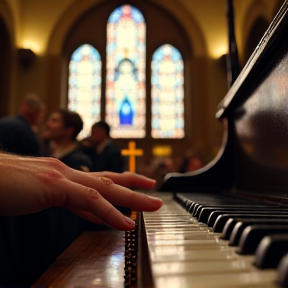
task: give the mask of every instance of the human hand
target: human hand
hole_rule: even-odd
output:
[[[120,230],[130,230],[134,228],[134,222],[120,213],[112,204],[116,205],[129,207],[135,211],[153,211],[159,209],[162,204],[162,200],[133,191],[125,187],[149,189],[154,187],[155,181],[140,175],[128,172],[120,174],[110,172],[90,173],[75,170],[68,167],[58,160],[53,158],[40,158],[24,157],[7,154],[0,154],[0,215],[18,215],[34,213],[50,207],[63,207],[68,208],[83,218],[96,223],[105,223],[110,226]]]

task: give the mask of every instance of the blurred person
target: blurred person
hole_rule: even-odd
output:
[[[82,141],[83,147],[83,151],[92,159],[94,167],[94,171],[109,171],[116,172],[120,173],[124,171],[124,160],[121,154],[121,149],[114,143],[110,137],[110,126],[104,121],[99,121],[92,126],[91,131],[91,135]]]
[[[75,112],[65,109],[59,109],[59,110],[51,114],[46,122],[42,136],[45,141],[49,141],[49,151],[45,152],[50,156],[55,157],[68,166],[74,169],[88,172],[89,171],[93,171],[93,164],[91,160],[80,148],[79,143],[76,138],[83,128],[83,122],[79,114]]]
[[[38,95],[33,93],[27,93],[23,98],[20,105],[18,114],[14,116],[7,117],[0,119],[0,150],[21,155],[32,156],[40,156],[40,146],[35,132],[35,128],[38,127],[43,118],[44,108],[44,104]]]
[[[182,173],[194,171],[199,169],[205,166],[205,162],[203,157],[200,153],[196,152],[194,152],[194,153],[186,155],[184,158],[182,165],[180,167],[179,172]]]
[[[174,162],[172,158],[168,157],[164,157],[166,158],[156,158],[152,159],[150,165],[146,166],[142,172],[142,174],[146,176],[155,180],[156,180],[156,184],[155,188],[158,189],[162,184],[163,179],[166,174],[172,172],[176,172],[177,170]]]

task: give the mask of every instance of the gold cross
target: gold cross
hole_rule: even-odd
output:
[[[143,154],[143,150],[141,149],[136,149],[136,145],[135,141],[130,141],[128,145],[128,149],[125,149],[121,150],[121,154],[124,156],[129,156],[129,171],[131,172],[135,172],[136,170],[136,156],[142,156]]]

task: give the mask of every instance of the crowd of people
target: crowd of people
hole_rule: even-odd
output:
[[[58,159],[71,168],[88,172],[110,171],[120,173],[124,171],[124,162],[122,157],[120,148],[111,141],[110,134],[110,126],[104,121],[100,121],[94,124],[91,128],[91,135],[79,142],[77,138],[83,127],[83,122],[79,114],[70,110],[61,108],[47,116],[47,120],[43,123],[45,111],[45,106],[37,94],[28,93],[22,100],[18,114],[14,116],[0,119],[0,150],[6,152],[24,156],[50,156]],[[38,129],[41,125],[42,129]]]
[[[186,173],[193,172],[202,168],[206,165],[206,161],[204,157],[200,152],[192,150],[188,150],[184,156],[172,157],[161,157],[153,159],[151,161],[149,164],[142,168],[141,174],[156,180],[156,184],[155,189],[161,188],[163,181],[165,175],[169,173]]]

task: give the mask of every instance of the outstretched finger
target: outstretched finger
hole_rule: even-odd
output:
[[[90,187],[96,190],[107,200],[113,204],[121,206],[128,207],[136,211],[154,211],[159,209],[162,204],[162,200],[157,198],[146,195],[141,193],[135,192],[125,187],[115,184],[110,178],[100,177],[94,177],[96,176],[87,172],[83,177],[79,177],[79,173],[73,173],[71,180],[85,186]]]
[[[155,180],[144,176],[139,174],[129,172],[117,173],[106,171],[102,172],[100,172],[92,173],[93,174],[101,177],[105,177],[109,178],[115,182],[116,184],[127,187],[132,189],[137,188],[147,189],[151,189],[155,186],[156,182]]]
[[[61,181],[57,181],[52,184],[56,190],[53,194],[51,206],[64,207],[81,210],[90,213],[103,220],[103,222],[110,226],[119,230],[124,230],[124,231],[133,229],[135,225],[134,221],[126,217],[119,211],[110,203],[101,196],[99,192],[92,188],[84,186],[80,184],[65,179]]]

